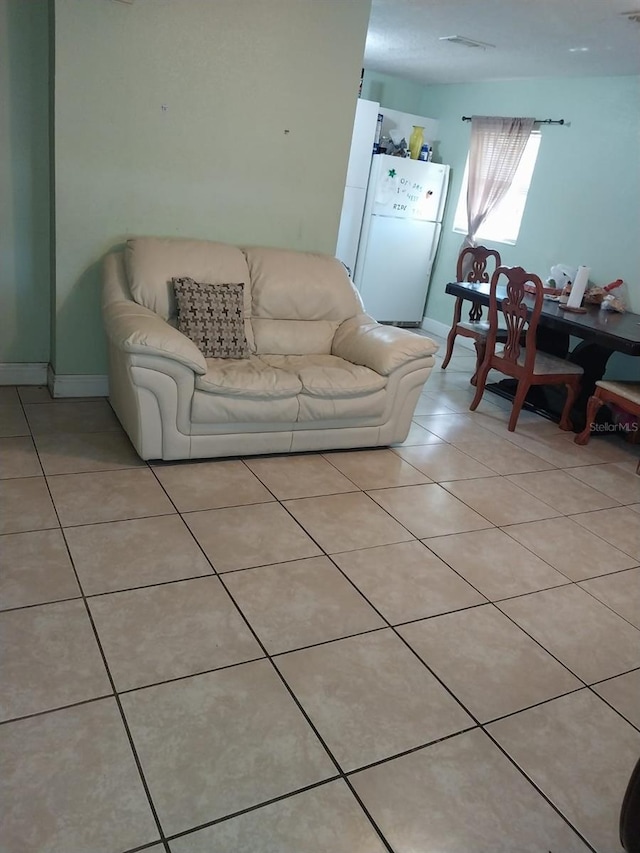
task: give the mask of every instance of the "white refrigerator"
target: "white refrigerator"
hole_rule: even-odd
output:
[[[351,277],[354,271],[365,204],[367,188],[380,105],[376,102],[360,99],[357,102],[343,202],[335,255],[348,267]]]
[[[365,204],[364,215],[353,280],[362,297],[366,311],[378,321],[402,324],[420,324],[423,317],[432,266],[439,240],[449,180],[450,166],[384,155],[374,155],[372,163]]]

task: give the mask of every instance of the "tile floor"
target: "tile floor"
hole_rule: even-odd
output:
[[[105,400],[51,401],[45,388],[0,388],[0,626],[1,642],[2,853],[383,853],[616,853],[619,804],[640,749],[640,481],[634,472],[639,450],[610,435],[579,448],[554,425],[525,411],[514,435],[507,432],[508,404],[488,393],[475,415],[468,412],[473,356],[460,346],[445,373],[436,366],[421,396],[408,440],[392,449],[150,465],[139,462]]]

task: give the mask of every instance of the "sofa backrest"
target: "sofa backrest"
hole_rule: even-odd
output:
[[[341,262],[330,256],[306,252],[273,248],[251,247],[244,250],[250,274],[252,295],[251,319],[258,353],[289,354],[330,353],[335,330],[345,320],[363,311],[361,300]]]
[[[243,248],[218,242],[177,238],[140,237],[128,240],[125,252],[125,264],[130,292],[135,302],[148,308],[170,322],[175,320],[177,309],[172,278],[189,277],[204,283],[244,283],[245,332],[250,349],[259,353],[286,354],[330,353],[335,330],[345,320],[363,311],[361,300],[342,264],[330,256],[284,249],[257,247]]]

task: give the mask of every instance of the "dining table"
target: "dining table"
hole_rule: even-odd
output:
[[[557,300],[545,297],[536,332],[536,347],[540,350],[580,365],[584,371],[582,385],[571,414],[574,429],[579,432],[585,427],[587,399],[593,394],[596,382],[604,376],[609,358],[615,351],[640,358],[640,314],[626,311],[622,313],[601,309],[599,305],[586,304],[584,313],[575,313],[564,309]],[[564,398],[563,390],[556,386],[543,385],[530,388],[525,406],[555,421],[559,420]],[[470,313],[479,307],[489,307],[490,283],[451,282],[446,285],[445,292],[471,302]],[[513,398],[517,381],[509,378],[486,386],[487,390],[509,399]],[[506,287],[498,285],[496,295],[499,302],[506,296]],[[524,298],[529,312],[533,309],[534,295]],[[640,379],[640,360],[635,375]],[[574,346],[572,339],[578,339]]]

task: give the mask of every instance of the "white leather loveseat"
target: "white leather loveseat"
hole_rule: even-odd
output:
[[[270,248],[242,248],[220,243],[181,239],[139,238],[129,240],[124,251],[106,255],[104,270],[103,315],[108,338],[110,403],[142,459],[180,459],[386,445],[406,439],[417,399],[432,368],[437,345],[429,339],[398,328],[379,325],[364,313],[362,304],[342,264],[329,256]],[[171,279],[185,276],[210,284],[244,283],[244,326],[250,354],[246,359],[205,359],[196,345],[176,328],[176,304]]]

